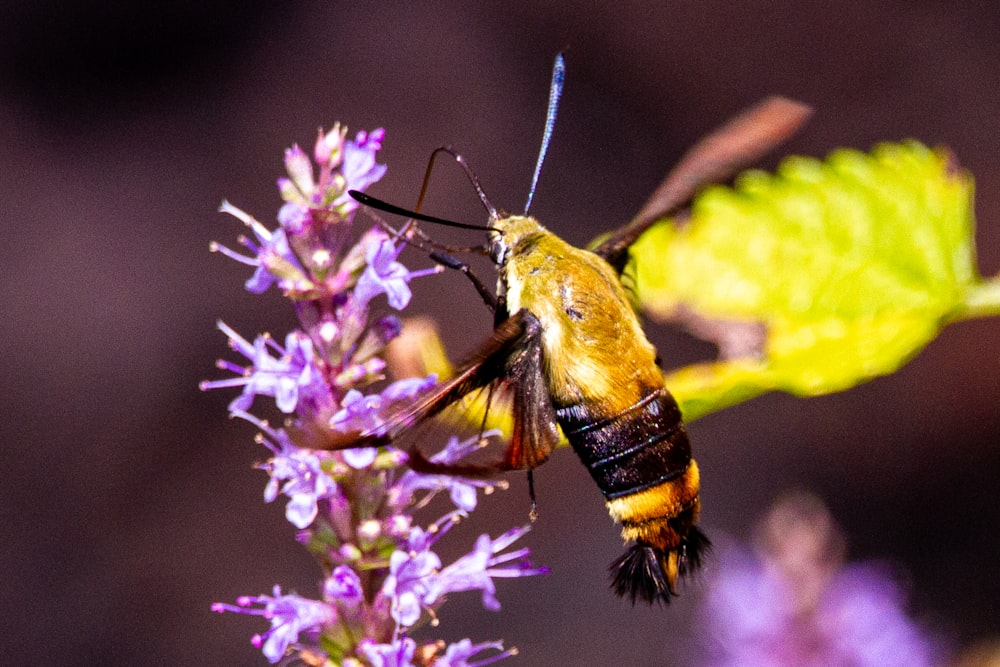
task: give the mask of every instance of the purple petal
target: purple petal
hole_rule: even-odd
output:
[[[315,519],[318,513],[317,497],[313,494],[308,494],[305,493],[292,495],[286,506],[286,516],[287,520],[299,529],[303,529],[309,526]]]
[[[374,667],[412,667],[412,660],[416,647],[415,640],[405,637],[391,644],[376,644],[369,640],[364,640],[359,649],[372,665]]]
[[[363,593],[361,581],[358,575],[348,565],[338,565],[324,584],[324,592],[327,597],[345,602],[357,603],[363,601]]]
[[[377,455],[378,449],[374,447],[366,447],[364,448],[356,448],[343,450],[343,457],[345,462],[353,468],[358,469],[368,468],[375,460]]]
[[[296,235],[300,234],[308,227],[311,222],[311,212],[307,207],[297,202],[287,202],[281,208],[277,216],[278,221],[282,228],[289,234]]]

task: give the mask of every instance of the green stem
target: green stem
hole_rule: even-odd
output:
[[[971,288],[967,294],[965,300],[947,317],[948,321],[957,321],[989,316],[1000,315],[1000,278],[994,277]]]

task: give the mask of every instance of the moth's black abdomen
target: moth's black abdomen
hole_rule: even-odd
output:
[[[663,483],[682,475],[688,467],[691,457],[690,447],[676,401],[665,389],[654,389],[631,407],[617,415],[599,418],[580,405],[556,411],[565,435],[607,499],[623,497]]]

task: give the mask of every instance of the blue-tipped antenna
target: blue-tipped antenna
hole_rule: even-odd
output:
[[[556,57],[553,69],[546,120],[543,137],[535,167],[524,212],[527,214],[533,199],[543,162],[545,158],[553,131],[560,98],[562,93],[565,74],[565,64],[563,54],[559,53]]]

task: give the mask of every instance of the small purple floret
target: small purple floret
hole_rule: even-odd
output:
[[[358,281],[353,294],[360,304],[366,304],[380,294],[386,294],[390,306],[398,310],[404,309],[408,304],[412,294],[408,283],[415,278],[440,272],[437,268],[427,269],[412,272],[396,260],[405,245],[396,246],[391,239],[383,234],[380,238],[374,238],[366,248],[366,267]]]
[[[407,637],[390,644],[381,644],[368,640],[363,641],[359,648],[360,653],[364,655],[373,667],[413,667],[413,658],[416,646],[415,641]]]
[[[288,648],[298,642],[301,634],[318,635],[323,626],[336,622],[336,616],[330,607],[321,602],[304,598],[294,594],[282,595],[279,585],[273,588],[273,595],[243,596],[238,600],[239,606],[217,603],[212,606],[213,610],[219,612],[233,612],[261,616],[271,621],[271,629],[262,635],[255,635],[252,641],[272,664],[281,660],[285,655]]]

